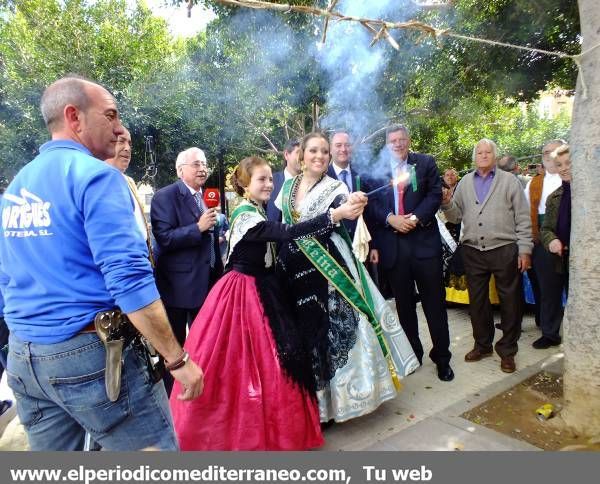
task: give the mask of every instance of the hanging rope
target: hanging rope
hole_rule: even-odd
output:
[[[148,184],[154,188],[155,188],[155,180],[157,173],[157,167],[155,158],[154,141],[153,136],[148,135],[144,137],[145,144],[144,157],[144,174],[141,179],[140,184]]]
[[[373,34],[372,46],[383,38],[396,50],[400,50],[400,46],[390,34],[389,30],[413,30],[422,32],[437,39],[444,36],[473,42],[521,50],[560,58],[571,59],[578,68],[580,75],[583,99],[587,99],[587,86],[582,67],[582,58],[600,46],[600,43],[578,54],[569,54],[559,51],[552,51],[465,35],[453,32],[449,29],[440,29],[422,22],[413,20],[405,22],[391,22],[380,19],[365,18],[343,14],[333,9],[338,1],[330,2],[327,9],[301,5],[277,4],[260,0],[215,0],[219,3],[226,5],[254,9],[279,11],[283,13],[296,12],[325,18],[325,22],[322,37],[323,43],[326,38],[326,31],[330,20],[354,22],[359,23]]]

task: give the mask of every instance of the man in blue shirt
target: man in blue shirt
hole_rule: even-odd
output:
[[[133,450],[148,447],[175,450],[177,446],[164,385],[154,383],[137,345],[128,344],[123,347],[120,392],[115,402],[108,398],[105,386],[105,349],[94,329],[93,322],[97,313],[119,307],[165,359],[173,377],[182,382],[184,390],[178,398],[190,401],[202,392],[203,371],[190,361],[174,337],[158,294],[144,242],[134,230],[133,202],[121,172],[101,161],[114,156],[117,139],[124,131],[113,95],[98,84],[74,76],[57,80],[44,91],[40,107],[52,140],[40,147],[40,154],[20,171],[7,189],[0,205],[3,229],[0,245],[0,269],[5,301],[5,318],[9,328],[8,383],[16,397],[19,417],[27,432],[32,450],[80,450],[87,432],[106,450]]]

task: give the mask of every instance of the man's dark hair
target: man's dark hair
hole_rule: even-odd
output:
[[[345,134],[351,139],[352,137],[348,131],[344,129],[337,129],[330,134],[329,141],[331,145],[334,137],[338,134]]]
[[[284,152],[286,152],[291,153],[295,148],[300,146],[300,140],[295,138],[291,138],[286,141],[286,142],[284,146]]]

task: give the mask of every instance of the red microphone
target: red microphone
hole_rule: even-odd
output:
[[[205,204],[209,209],[218,207],[220,204],[220,196],[219,189],[215,188],[207,188],[203,190],[203,199]]]

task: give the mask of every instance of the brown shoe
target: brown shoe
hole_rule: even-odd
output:
[[[515,362],[513,356],[507,356],[505,357],[501,357],[501,362],[500,367],[503,372],[507,373],[511,373],[515,372],[516,368]]]
[[[490,350],[489,352],[481,352],[479,349],[475,348],[465,355],[464,359],[468,362],[475,362],[480,360],[483,358],[491,356],[494,353]]]

